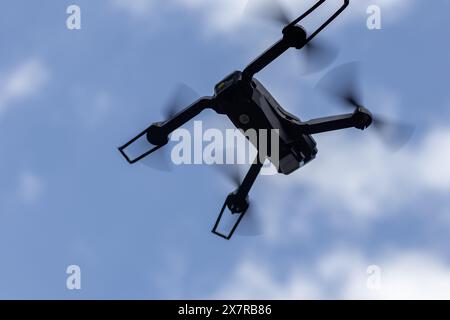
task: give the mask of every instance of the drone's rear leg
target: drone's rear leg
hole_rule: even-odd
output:
[[[168,143],[170,134],[175,130],[196,116],[205,109],[214,107],[214,97],[203,97],[198,100],[188,107],[178,113],[172,118],[164,122],[155,123],[124,145],[118,149],[130,164],[136,163],[159,149]],[[128,149],[132,149],[134,145],[144,145],[146,152],[138,151],[138,155],[131,158],[130,154],[137,153]]]
[[[212,231],[215,234],[228,240],[231,238],[242,219],[248,208],[250,204],[249,203],[248,195],[253,185],[263,166],[264,162],[259,159],[258,155],[254,162],[251,166],[247,174],[238,189],[228,195]],[[239,216],[228,235],[226,235],[218,231],[219,224],[226,209],[227,209],[233,214],[239,214]]]

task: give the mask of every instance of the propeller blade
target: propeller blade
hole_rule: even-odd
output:
[[[214,165],[214,169],[215,167],[233,186],[236,190],[240,185],[242,180],[241,175],[239,169],[237,165]]]
[[[236,235],[250,237],[263,235],[262,222],[260,216],[259,211],[256,207],[256,203],[252,202],[247,210],[247,211],[241,221],[239,226],[236,231]]]
[[[239,187],[243,179],[242,173],[240,169],[240,166],[235,164],[222,164],[220,165],[213,165],[212,167],[216,170],[236,189]],[[227,155],[228,154],[234,154],[236,159],[236,150],[231,148],[228,148],[224,147],[222,151],[222,155],[225,160]]]
[[[246,6],[245,11],[248,15],[260,19],[269,20],[275,23],[284,27],[291,23],[291,20],[287,14],[284,8],[278,0],[267,0],[261,1],[248,1]]]
[[[362,105],[362,95],[359,85],[359,70],[360,66],[358,62],[352,62],[350,63],[344,64],[335,68],[329,72],[320,80],[316,86],[317,89],[326,93],[330,97],[336,100],[344,107],[351,109],[354,109]]]
[[[299,57],[301,65],[301,75],[307,75],[321,71],[333,63],[337,57],[339,52],[337,48],[331,45],[315,39],[306,45],[303,49],[299,51]],[[251,1],[247,2],[246,12],[247,14],[260,20],[275,22],[277,26],[284,27],[290,24],[292,20],[289,17],[284,8],[278,0],[264,0],[263,2]]]
[[[377,130],[378,135],[380,136],[384,143],[386,145],[393,151],[397,151],[407,144],[412,137],[415,130],[414,126],[398,122],[391,120],[387,120],[379,116],[375,116],[373,121],[373,125]]]
[[[173,117],[180,111],[185,107],[189,105],[200,97],[200,96],[195,90],[183,83],[179,83],[173,93],[171,97],[163,110],[163,114],[166,119],[169,119]]]
[[[173,163],[171,159],[171,152],[170,143],[161,148],[151,155],[141,160],[140,163],[145,166],[152,169],[165,172],[169,172],[173,170],[175,165]]]
[[[307,75],[311,74],[316,73],[326,68],[332,64],[337,58],[339,54],[339,50],[335,47],[325,42],[314,39],[314,40],[308,43],[299,53],[301,60],[302,72],[301,70],[302,75]]]
[[[162,112],[165,119],[169,119],[173,117],[184,108],[196,100],[200,96],[194,90],[185,84],[179,83],[171,96]],[[175,166],[171,158],[171,148],[170,142],[149,156],[141,160],[140,163],[150,168],[160,171],[169,172],[173,170]]]
[[[348,109],[355,109],[363,105],[361,91],[358,85],[360,64],[357,62],[351,62],[335,68],[325,75],[319,82],[316,87],[336,100],[344,107]],[[398,122],[375,115],[373,117],[373,127],[386,146],[392,150],[397,151],[409,141],[414,131],[414,127],[404,123]]]

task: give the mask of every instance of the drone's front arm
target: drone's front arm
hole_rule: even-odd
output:
[[[160,125],[161,130],[167,135],[168,135],[181,126],[192,119],[204,110],[208,108],[214,108],[214,97],[204,97],[199,99],[191,105],[178,113],[172,118],[168,120]]]
[[[131,164],[135,163],[146,157],[159,149],[168,143],[170,134],[175,130],[199,114],[199,113],[208,108],[214,108],[215,102],[213,97],[204,97],[199,99],[188,107],[178,113],[170,119],[164,122],[153,123],[151,126],[139,134],[123,146],[119,148],[119,150],[126,160]],[[142,140],[145,140],[147,144],[150,144],[145,152],[139,151],[137,155],[131,156],[127,151],[129,147],[131,150],[134,144],[142,144]]]
[[[371,125],[372,121],[372,114],[366,109],[360,106],[354,113],[336,116],[315,119],[299,124],[299,129],[300,133],[305,134],[314,134],[338,130],[350,128],[357,128],[363,130],[367,128]]]

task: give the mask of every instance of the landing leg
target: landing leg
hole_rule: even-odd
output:
[[[249,206],[249,202],[248,195],[253,185],[263,166],[263,162],[259,162],[259,156],[257,156],[256,160],[251,166],[244,180],[238,189],[228,195],[216,222],[211,232],[219,236],[228,240],[231,238],[242,219],[247,210]],[[239,216],[228,235],[223,234],[217,230],[220,223],[223,215],[227,208],[232,214],[239,214]]]

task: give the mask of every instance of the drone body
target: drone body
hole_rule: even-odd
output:
[[[299,119],[282,108],[278,103],[259,81],[254,78],[249,82],[243,81],[241,72],[237,71],[226,78],[215,87],[215,111],[220,114],[225,114],[237,128],[245,132],[249,130],[254,130],[258,134],[256,141],[250,140],[258,150],[259,153],[264,153],[261,160],[267,157],[273,163],[280,173],[288,175],[313,159],[317,152],[315,140],[310,135],[301,133],[300,130],[301,123]],[[263,129],[266,132],[276,132],[278,145],[276,149],[272,150],[272,146],[267,133],[265,137],[259,136]],[[266,150],[261,150],[261,139],[266,146]]]
[[[212,232],[226,239],[230,239],[247,210],[249,206],[248,194],[263,165],[263,160],[267,158],[273,163],[280,173],[287,175],[314,159],[317,153],[316,143],[311,135],[324,132],[354,127],[362,130],[367,128],[372,122],[372,115],[367,109],[358,105],[353,113],[338,116],[316,119],[305,122],[283,109],[262,84],[253,76],[264,68],[290,48],[301,49],[309,44],[312,39],[342,12],[349,5],[349,0],[344,0],[343,6],[329,19],[320,27],[308,37],[306,31],[296,24],[326,1],[320,0],[310,9],[283,29],[283,38],[256,59],[242,71],[235,71],[215,86],[215,96],[201,98],[185,109],[167,121],[155,123],[119,149],[122,154],[130,164],[135,163],[159,149],[168,143],[170,133],[186,123],[205,109],[210,108],[220,114],[226,115],[237,128],[243,130],[254,129],[257,133],[261,129],[277,131],[279,144],[276,156],[269,143],[263,155],[259,155],[251,167],[239,188],[228,195]],[[231,231],[227,234],[219,233],[217,229],[223,214],[226,209],[239,216]],[[151,150],[131,159],[126,150],[141,138],[145,138],[152,146]]]

